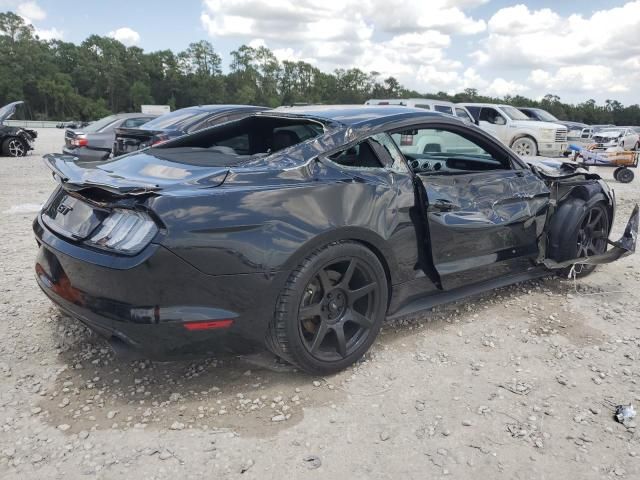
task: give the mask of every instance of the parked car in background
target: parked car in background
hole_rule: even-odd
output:
[[[371,99],[365,102],[365,105],[390,106],[405,106],[413,108],[417,108],[447,114],[455,116],[463,120],[471,123],[475,123],[473,116],[463,107],[447,101],[418,98],[410,98],[408,99]]]
[[[0,153],[5,156],[16,157],[26,156],[28,151],[33,150],[35,140],[37,137],[37,131],[20,127],[4,125],[4,122],[13,116],[18,106],[23,104],[23,101],[16,101],[6,105],[0,109]]]
[[[72,121],[60,122],[56,124],[56,128],[63,129],[68,128],[73,129],[77,129],[82,128],[90,124],[92,122],[81,121],[77,120],[79,121]]]
[[[240,119],[252,113],[268,109],[264,107],[239,105],[203,105],[180,109],[160,116],[145,125],[137,127],[131,127],[123,126],[116,129],[115,136],[112,146],[113,155],[118,156],[145,148],[183,135],[226,122]]]
[[[598,131],[593,136],[592,140],[595,145],[595,150],[605,150],[611,148],[621,148],[625,150],[640,150],[640,134],[632,127],[609,127]]]
[[[598,176],[574,165],[548,159],[540,164],[528,164],[491,135],[452,116],[407,107],[311,106],[260,112],[98,164],[81,165],[60,154],[44,158],[59,184],[33,223],[39,249],[35,267],[36,280],[48,297],[66,312],[115,342],[157,354],[167,350],[184,351],[266,347],[311,374],[322,375],[342,370],[361,358],[373,343],[386,317],[400,317],[502,286],[559,271],[581,276],[634,251],[638,225],[637,206],[622,238],[606,250],[615,209],[613,192]],[[442,148],[424,153],[401,145],[404,136],[430,138]],[[465,152],[448,149],[466,143]]]
[[[108,159],[112,151],[116,128],[124,126],[129,127],[137,127],[156,118],[156,115],[137,113],[121,113],[106,117],[91,123],[86,126],[79,129],[67,129],[65,132],[65,144],[63,148],[63,153],[77,157],[81,161],[100,161]]]
[[[473,116],[481,128],[494,136],[510,147],[520,156],[532,156],[541,155],[554,157],[563,155],[567,148],[567,128],[559,124],[532,120],[517,108],[507,105],[472,103],[458,104],[464,106]]]
[[[531,119],[534,120],[553,123],[565,126],[567,129],[567,134],[568,138],[589,138],[582,135],[588,134],[588,130],[589,125],[579,122],[566,121],[557,119],[555,116],[545,110],[539,108],[521,107],[517,108]]]

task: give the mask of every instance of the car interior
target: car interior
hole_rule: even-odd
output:
[[[380,168],[383,166],[374,151],[372,147],[367,140],[356,145],[332,155],[329,158],[336,163],[346,167],[363,168]]]
[[[167,150],[178,149],[183,152],[186,148],[199,153],[200,162],[206,163],[207,153],[212,155],[208,158],[214,163],[234,164],[252,158],[270,155],[316,137],[324,132],[324,127],[321,123],[312,120],[262,116],[253,116],[200,131],[194,134],[179,138],[154,147],[154,150],[163,150],[162,156],[166,156]]]
[[[497,125],[505,125],[506,121],[504,117],[496,110],[492,108],[487,108],[485,107],[481,109],[479,117],[479,121],[485,121],[492,124]]]
[[[452,131],[429,128],[400,131],[391,135],[396,144],[407,160],[410,167],[415,173],[440,174],[447,174],[466,173],[493,170],[502,170],[511,168],[508,157],[504,153],[497,151],[491,152],[486,150],[474,141]]]

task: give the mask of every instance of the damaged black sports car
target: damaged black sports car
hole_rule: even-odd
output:
[[[608,242],[615,209],[614,193],[597,175],[568,164],[530,166],[485,132],[450,116],[410,108],[325,106],[282,109],[258,113],[105,162],[84,164],[64,155],[50,155],[45,159],[59,185],[33,224],[39,248],[35,269],[40,287],[62,309],[119,345],[129,345],[155,354],[170,349],[266,347],[307,372],[321,374],[338,371],[358,360],[370,347],[386,317],[396,317],[501,286],[559,271],[579,276],[634,251],[638,225],[637,206],[620,241]]]
[[[6,105],[0,109],[0,153],[5,156],[18,157],[26,156],[28,151],[33,150],[33,146],[34,142],[37,137],[37,133],[35,130],[12,126],[4,125],[4,122],[13,116],[18,106],[23,104],[23,101],[16,101]]]

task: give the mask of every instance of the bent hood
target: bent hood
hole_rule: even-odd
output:
[[[563,125],[556,123],[539,121],[535,120],[517,120],[512,122],[517,126],[523,128],[532,128],[537,130],[550,129],[567,129],[567,127]]]
[[[14,114],[17,106],[24,103],[24,101],[16,101],[6,105],[0,109],[0,124],[12,117]]]
[[[91,188],[98,188],[116,195],[143,195],[161,191],[185,188],[209,188],[222,185],[229,171],[228,166],[224,165],[188,163],[173,160],[170,155],[150,154],[146,151],[101,162],[80,162],[75,156],[59,154],[49,154],[44,157],[44,162],[52,171],[56,179],[67,190],[79,190]],[[188,152],[182,152],[181,156],[186,156],[188,162]]]

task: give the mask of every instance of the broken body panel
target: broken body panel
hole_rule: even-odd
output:
[[[108,318],[106,330],[129,343],[146,343],[143,325],[192,321],[200,308],[209,309],[210,320],[234,318],[233,325],[225,332],[261,344],[273,314],[274,302],[292,272],[313,250],[333,242],[358,241],[377,253],[387,272],[390,291],[389,317],[492,288],[539,276],[566,263],[546,256],[551,219],[562,202],[576,194],[602,197],[613,217],[614,195],[597,175],[561,164],[528,167],[514,153],[478,129],[451,118],[405,108],[312,108],[261,113],[107,162],[84,166],[63,156],[49,155],[46,160],[60,186],[33,224],[41,249],[37,268],[40,285],[50,297],[72,312],[77,295],[64,299],[49,285],[68,284],[83,292],[82,312],[75,315],[90,324]],[[442,129],[461,129],[507,158],[512,168],[441,176],[415,173],[372,137],[426,123]],[[146,249],[132,256],[97,250],[79,240],[65,238],[48,228],[43,218],[52,201],[62,201],[59,196],[69,195],[99,209],[131,209],[146,213],[156,221],[159,230]],[[357,168],[336,163],[336,152],[353,149],[366,142],[374,147],[380,168]],[[611,261],[634,251],[638,218],[637,209],[624,237],[597,262]],[[199,294],[184,291],[191,285],[190,274],[199,283],[192,286]],[[163,331],[160,344],[171,343],[171,336]],[[140,311],[159,312],[142,321]],[[300,139],[287,145],[283,137],[294,138],[291,131]],[[170,271],[181,272],[178,286]],[[221,146],[236,145],[234,154]],[[574,259],[570,263],[589,262],[594,259]],[[130,291],[131,282],[144,287]]]

